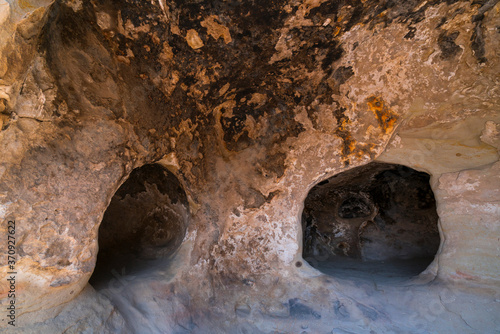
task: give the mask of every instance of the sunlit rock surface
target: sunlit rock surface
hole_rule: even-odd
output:
[[[500,328],[499,237],[499,134],[500,6],[497,1],[294,1],[0,1],[0,211],[2,236],[8,235],[7,221],[16,220],[16,329],[7,324],[6,311],[1,315],[3,332],[47,333],[491,333]],[[440,246],[432,263],[418,278],[402,280],[365,273],[351,280],[348,275],[322,273],[302,259],[302,210],[311,187],[337,174],[375,161],[407,166],[428,173],[437,206]],[[98,230],[115,200],[131,201],[132,193],[120,198],[120,188],[139,167],[156,163],[171,174],[173,194],[152,183],[144,186],[147,205],[129,216],[115,208],[115,217],[124,216],[123,222],[111,221],[109,232]],[[121,260],[95,270],[108,279],[93,288],[88,284],[98,257],[100,237],[103,245],[125,240],[143,263],[130,272]],[[2,310],[8,302],[7,242],[2,243],[1,294]],[[136,232],[143,227],[137,219],[146,220],[149,233]],[[113,231],[136,237],[114,239]],[[155,230],[160,226],[173,226],[170,231]],[[167,225],[175,217],[183,223]]]

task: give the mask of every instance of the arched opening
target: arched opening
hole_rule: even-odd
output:
[[[365,278],[391,281],[410,278],[422,272],[432,261],[439,247],[440,241],[435,198],[429,183],[430,175],[401,165],[378,163],[374,162],[336,175],[327,180],[321,182],[311,189],[306,199],[302,216],[303,233],[303,258],[319,270],[325,273],[342,278]]]
[[[109,280],[132,274],[148,266],[154,261],[167,258],[177,250],[182,242],[186,233],[188,218],[188,204],[187,197],[177,178],[170,172],[158,164],[149,164],[133,170],[130,176],[115,193],[103,217],[99,230],[98,242],[99,250],[95,269],[89,282],[96,288],[102,288]]]

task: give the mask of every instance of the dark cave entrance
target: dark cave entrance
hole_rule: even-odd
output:
[[[132,274],[146,268],[155,262],[169,257],[179,248],[185,236],[188,220],[188,203],[187,196],[177,178],[170,172],[158,164],[149,164],[133,170],[129,177],[115,193],[104,215],[100,226],[98,239],[99,249],[96,266],[89,282],[95,288],[106,288],[106,283],[118,279],[122,276]]]
[[[394,279],[408,279],[419,274],[432,262],[440,244],[440,239],[435,198],[429,183],[430,176],[426,173],[417,171],[405,166],[399,165],[373,162],[336,175],[319,183],[311,189],[306,199],[302,216],[303,240],[303,258],[323,273],[345,279],[364,278],[389,282]]]

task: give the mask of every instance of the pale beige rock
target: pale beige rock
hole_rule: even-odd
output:
[[[489,114],[481,117],[469,117],[460,121],[455,121],[439,124],[431,124],[420,128],[409,125],[399,129],[392,142],[388,144],[386,150],[376,159],[380,161],[403,164],[429,173],[438,176],[444,173],[453,172],[487,165],[497,161],[499,157],[498,151],[495,147],[480,139],[481,134],[486,124],[500,119],[500,115],[493,110]]]
[[[500,150],[500,126],[499,124],[492,121],[488,121],[485,123],[485,127],[480,137],[481,141],[482,141]]]
[[[46,321],[37,323],[30,326],[22,326],[18,329],[10,328],[6,330],[0,328],[0,333],[48,334],[59,333],[115,333],[119,331],[122,333],[131,333],[125,327],[125,321],[107,299],[100,295],[90,286],[86,286],[75,298],[64,304],[59,309],[58,314]]]
[[[204,46],[204,44],[200,37],[199,36],[197,31],[193,29],[189,29],[191,30],[188,30],[186,36],[186,40],[190,47],[194,49],[198,49]]]
[[[445,174],[440,176],[435,192],[438,199],[438,213],[440,217],[440,223],[444,239],[438,261],[438,277],[458,281],[468,281],[472,283],[484,283],[496,286],[500,285],[500,251],[498,247],[498,240],[500,232],[500,163],[498,162],[489,166],[477,169]]]
[[[225,44],[229,44],[232,40],[229,29],[217,21],[221,20],[215,15],[211,15],[204,20],[200,24],[201,26],[207,29],[207,33],[216,40],[223,38]]]

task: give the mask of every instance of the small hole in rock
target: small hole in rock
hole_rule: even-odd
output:
[[[354,278],[384,281],[405,280],[419,274],[431,263],[439,247],[440,241],[435,198],[429,183],[430,175],[404,166],[374,162],[363,166],[354,168],[330,178],[328,184],[312,188],[305,201],[302,217],[303,237],[303,258],[322,272],[341,278],[350,279]]]
[[[302,262],[301,261],[297,261],[295,265],[297,266],[295,267],[301,267],[302,266]]]
[[[179,248],[185,235],[188,221],[188,204],[187,197],[177,178],[170,172],[158,164],[150,164],[133,170],[129,177],[115,193],[103,217],[99,230],[98,242],[99,250],[95,269],[89,282],[97,289],[106,287],[106,283],[121,276],[128,275],[145,269],[156,261],[168,258]]]

